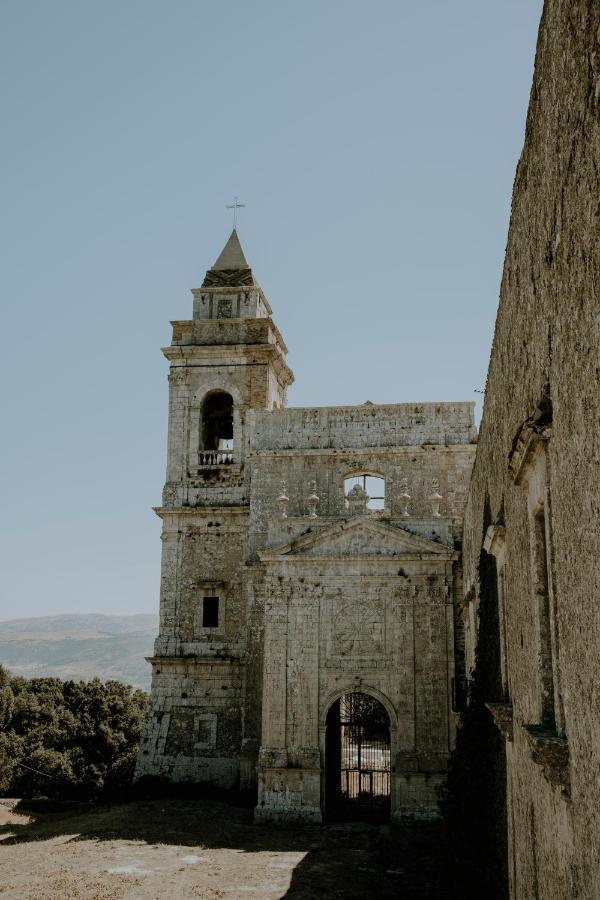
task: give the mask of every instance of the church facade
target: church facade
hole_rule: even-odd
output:
[[[159,632],[153,656],[150,710],[135,777],[148,775],[257,791],[256,821],[319,821],[340,817],[427,817],[437,814],[437,794],[453,743],[465,672],[460,608],[462,523],[476,441],[472,402],[288,409],[285,398],[294,377],[286,362],[287,347],[271,316],[272,310],[245,258],[234,229],[220,257],[194,292],[193,319],[173,322],[172,344],[163,351],[170,364],[167,474],[161,506],[155,510],[163,521]]]

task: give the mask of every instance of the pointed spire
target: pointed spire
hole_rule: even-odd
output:
[[[250,268],[244,254],[235,228],[233,228],[230,236],[221,253],[212,268],[214,270],[231,270],[248,269]]]
[[[258,285],[242,249],[235,227],[234,227],[229,238],[215,263],[207,272],[202,287],[235,286]]]

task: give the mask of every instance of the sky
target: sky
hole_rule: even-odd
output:
[[[123,614],[158,610],[161,523],[150,508],[160,501],[166,459],[167,365],[159,350],[170,341],[169,320],[191,318],[192,294],[230,235],[232,197],[240,198],[238,234],[287,344],[296,380],[289,394],[290,406],[348,405],[366,402],[478,401],[484,386],[503,263],[514,173],[522,145],[542,0],[302,0],[102,0],[3,0],[0,9],[0,214],[2,323],[2,507],[0,543],[0,619],[79,612]]]

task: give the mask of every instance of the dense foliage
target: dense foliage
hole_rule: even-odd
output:
[[[56,678],[27,679],[13,676],[0,665],[0,795],[23,797],[46,796],[56,798],[86,799],[117,796],[131,784],[147,702],[146,693],[115,681],[101,682],[98,678],[88,682],[62,681]]]

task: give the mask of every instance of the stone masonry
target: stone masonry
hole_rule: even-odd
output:
[[[600,4],[591,0],[547,0],[541,23],[524,146],[515,179],[507,251],[478,448],[465,516],[464,571],[467,669],[474,673],[484,647],[493,649],[497,664],[494,693],[485,698],[504,739],[508,844],[508,878],[512,900],[597,900],[600,896],[600,696],[598,670],[600,639],[600,399],[599,378],[600,310]],[[481,632],[485,622],[495,622],[493,634]]]
[[[326,759],[327,712],[342,695],[358,691],[375,698],[384,707],[389,723],[391,817],[437,815],[436,793],[454,743],[456,696],[465,678],[458,604],[463,594],[460,555],[463,513],[475,450],[473,403],[408,404],[299,409],[286,409],[286,392],[294,377],[286,363],[286,347],[234,231],[194,297],[193,320],[173,322],[173,343],[163,351],[170,363],[168,461],[162,505],[155,510],[163,521],[160,623],[152,664],[151,709],[135,773],[258,791],[256,821],[322,821],[329,778],[337,778]],[[381,484],[381,500],[375,505],[362,485]]]

